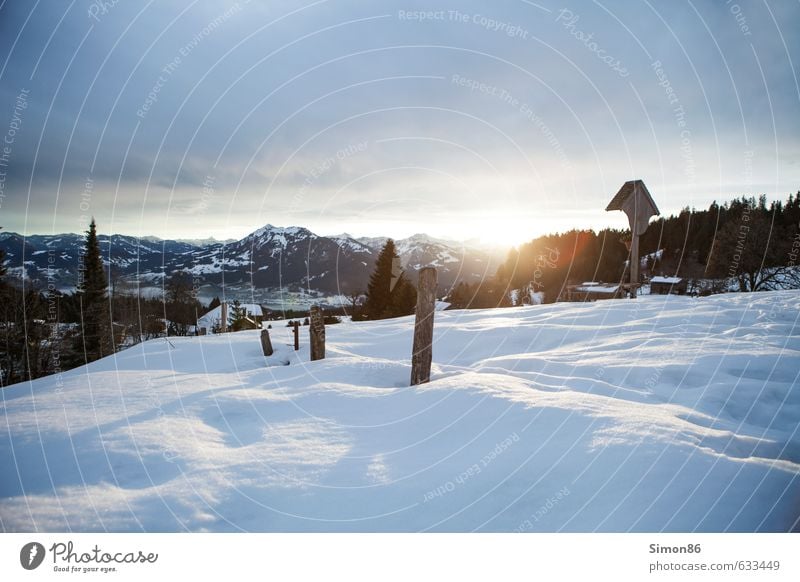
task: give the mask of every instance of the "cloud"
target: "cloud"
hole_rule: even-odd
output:
[[[456,233],[477,216],[551,216],[534,228],[568,225],[579,216],[589,225],[609,224],[603,203],[627,178],[644,177],[665,212],[741,194],[763,193],[779,198],[798,188],[799,89],[794,65],[800,58],[790,33],[800,22],[800,7],[714,4],[664,7],[614,2],[565,8],[557,4],[459,2],[457,8],[425,2],[235,2],[219,3],[159,2],[157,6],[120,2],[100,10],[87,1],[68,6],[45,0],[38,7],[4,4],[0,12],[0,45],[8,56],[0,86],[0,133],[5,131],[20,89],[30,90],[29,105],[9,157],[2,209],[4,227],[18,231],[82,230],[80,200],[88,179],[95,185],[91,208],[101,223],[168,237],[235,236],[258,228],[260,221],[315,224],[323,231],[336,231],[338,223],[378,225]]]

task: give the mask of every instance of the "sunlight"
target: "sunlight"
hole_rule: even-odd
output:
[[[472,224],[468,230],[465,229],[459,238],[466,241],[477,239],[482,245],[497,247],[516,247],[537,237],[554,230],[554,225],[548,224],[546,220],[530,216],[515,216],[512,210],[505,214],[496,214],[488,218],[484,218]]]

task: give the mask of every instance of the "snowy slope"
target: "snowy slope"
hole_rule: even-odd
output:
[[[289,351],[289,329],[273,324],[272,337],[278,352],[265,362],[255,331],[220,336],[151,341],[80,369],[2,390],[0,426],[0,525],[4,530],[291,531],[748,531],[797,529],[800,512],[800,320],[800,291],[691,298],[673,296],[489,310],[436,312],[433,381],[428,385],[408,388],[412,318],[328,327],[328,359],[308,364],[306,330],[300,353]]]

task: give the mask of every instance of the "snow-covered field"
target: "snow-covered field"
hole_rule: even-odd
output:
[[[4,530],[215,531],[784,531],[798,528],[800,513],[800,291],[689,298],[676,296],[491,310],[437,312],[432,383],[409,388],[412,318],[328,326],[327,360],[308,363],[307,328],[302,328],[303,350],[292,352],[288,327],[270,330],[279,352],[265,361],[256,332],[150,341],[81,369],[0,390],[0,525]]]

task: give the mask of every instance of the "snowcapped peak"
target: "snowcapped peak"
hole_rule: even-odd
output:
[[[305,234],[311,235],[312,233],[307,229],[303,227],[297,226],[291,226],[280,229],[284,234],[292,235],[296,235],[300,234],[307,235]]]
[[[452,246],[462,246],[456,242],[437,238],[424,233],[418,233],[403,239],[397,240],[396,243],[400,246],[406,246],[424,244],[432,244]]]
[[[248,237],[261,237],[266,234],[272,231],[276,230],[276,227],[270,224],[267,224],[262,227],[251,233]]]
[[[315,237],[315,235],[306,228],[298,226],[292,226],[284,227],[267,224],[247,236],[244,240],[264,240],[268,241],[277,239],[284,240],[286,236],[293,237]]]

